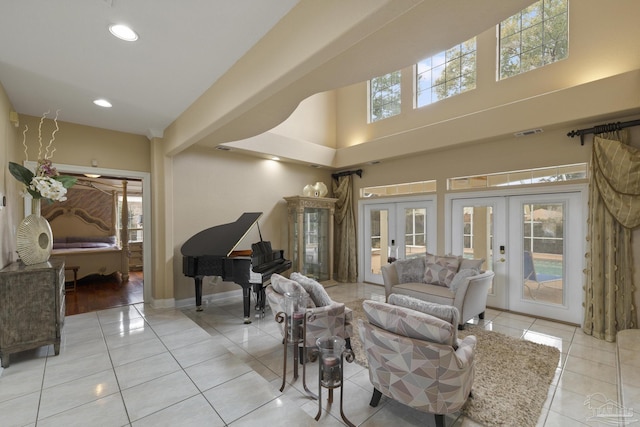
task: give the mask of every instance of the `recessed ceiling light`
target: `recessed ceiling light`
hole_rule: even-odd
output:
[[[97,99],[93,101],[94,104],[99,106],[102,107],[108,108],[112,107],[112,104],[108,101],[104,99]]]
[[[120,39],[126,41],[137,41],[138,37],[137,33],[127,26],[122,24],[114,24],[109,26],[109,30],[111,34]]]
[[[276,156],[272,156],[271,159],[271,160],[278,161],[280,160],[280,158]]]

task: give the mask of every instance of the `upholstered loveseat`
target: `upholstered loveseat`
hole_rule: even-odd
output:
[[[493,271],[481,271],[484,259],[466,259],[455,256],[439,256],[428,254],[426,256],[396,261],[382,267],[382,272],[385,288],[386,297],[393,293],[407,295],[425,301],[457,307],[459,314],[459,329],[463,328],[465,323],[476,316],[483,320],[486,307],[487,296],[494,277]]]

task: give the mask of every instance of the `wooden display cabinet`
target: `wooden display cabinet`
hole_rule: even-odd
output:
[[[288,254],[292,260],[292,270],[321,282],[333,282],[334,254],[334,216],[336,199],[330,198],[294,196],[284,198],[288,204],[288,217],[289,235]]]

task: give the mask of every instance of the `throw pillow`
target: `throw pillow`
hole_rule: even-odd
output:
[[[425,257],[425,262],[429,262],[434,263],[435,261],[437,256],[433,254],[426,252]]]
[[[457,308],[453,306],[434,303],[409,296],[400,294],[391,294],[388,298],[388,303],[393,305],[407,308],[431,315],[447,322],[454,326],[453,339],[453,343],[457,343],[457,328],[459,320],[459,312]]]
[[[324,307],[329,305],[333,302],[322,285],[313,279],[303,275],[297,272],[292,272],[290,278],[302,286],[304,290],[308,293],[310,297],[313,301],[316,307]]]
[[[463,269],[461,268],[451,281],[449,287],[452,292],[457,293],[459,286],[463,283],[466,278],[479,274],[478,270],[474,269],[467,268]]]
[[[437,257],[434,263],[427,262],[425,267],[424,278],[424,283],[439,285],[448,287],[451,281],[457,272],[459,263],[457,257]]]
[[[484,258],[476,259],[465,259],[463,258],[460,263],[459,269],[460,271],[464,269],[475,269],[479,271],[483,270],[482,269],[482,266],[485,260]]]
[[[403,260],[398,260],[394,262],[396,269],[399,283],[421,283],[423,280],[425,264],[425,258],[420,257]]]
[[[271,275],[271,286],[276,292],[284,297],[284,293],[302,293],[303,295],[307,295],[307,307],[311,308],[315,307],[315,304],[303,287],[300,284],[293,280],[287,279],[287,278],[276,273]]]
[[[368,321],[372,324],[380,328],[395,334],[415,339],[438,343],[448,345],[454,345],[453,339],[455,327],[448,322],[431,315],[423,313],[407,308],[370,300],[363,301],[363,308]]]

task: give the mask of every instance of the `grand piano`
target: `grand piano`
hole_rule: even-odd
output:
[[[183,257],[183,274],[188,277],[193,277],[195,281],[196,307],[198,311],[202,311],[202,280],[204,276],[220,276],[225,281],[235,282],[243,288],[244,323],[250,323],[251,288],[257,296],[255,309],[264,314],[265,302],[264,285],[270,278],[273,273],[281,273],[291,268],[292,262],[283,258],[283,250],[272,250],[270,241],[263,241],[260,232],[260,242],[254,243],[251,250],[239,251],[233,251],[262,215],[262,212],[243,213],[236,222],[215,226],[201,231],[190,238],[182,245],[181,250]]]

